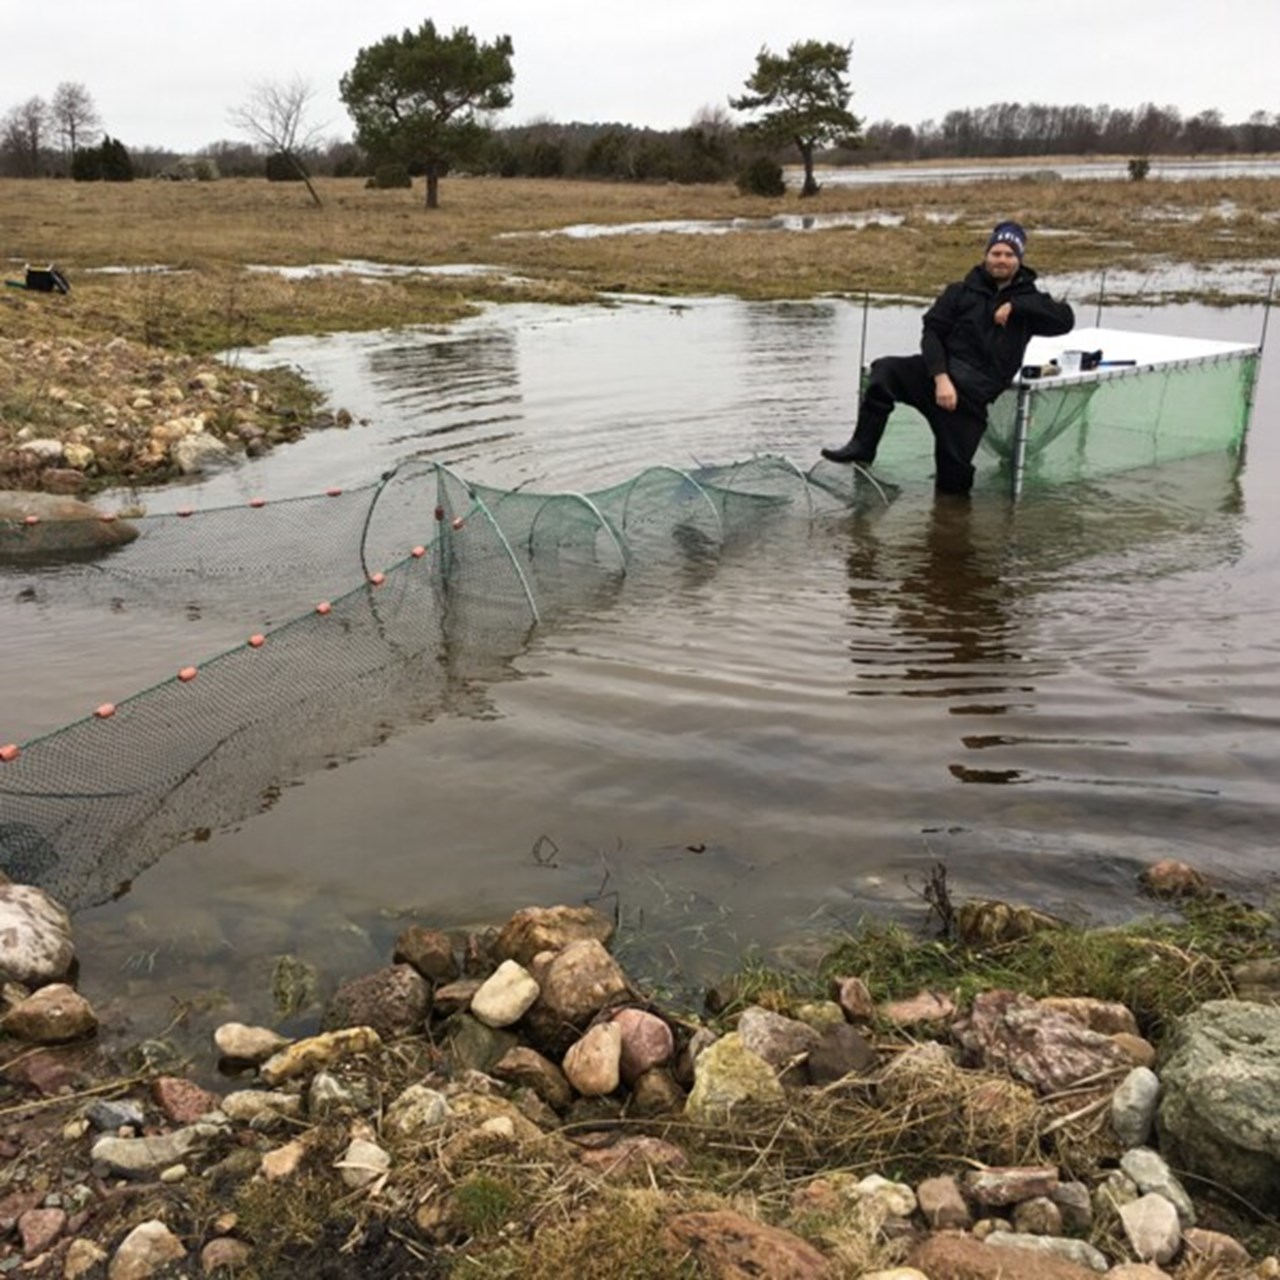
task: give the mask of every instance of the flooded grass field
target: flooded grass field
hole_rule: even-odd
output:
[[[965,510],[936,506],[926,471],[859,515],[769,522],[717,552],[686,536],[509,648],[343,691],[324,724],[299,717],[298,765],[282,769],[266,732],[206,783],[208,815],[181,844],[76,918],[84,989],[122,1039],[158,1032],[181,1011],[193,1036],[230,1017],[278,1022],[272,978],[282,954],[313,965],[319,991],[382,962],[403,923],[482,925],[530,902],[590,900],[619,916],[628,967],[660,985],[689,990],[757,948],[803,956],[806,942],[872,915],[922,915],[918,891],[934,862],[945,862],[956,892],[1021,898],[1078,920],[1112,920],[1139,910],[1133,875],[1155,856],[1180,855],[1251,894],[1268,891],[1275,856],[1279,625],[1280,364],[1264,359],[1247,450],[1028,493],[1016,507],[990,482]],[[996,208],[1032,227],[1033,262],[1087,323],[1113,326],[1257,342],[1279,255],[1272,168],[1188,169],[1140,185],[1086,168],[1050,180],[1038,161],[1029,176],[1005,167],[977,182],[918,170],[830,175],[816,200],[740,198],[731,188],[451,179],[429,217],[417,192],[365,192],[355,181],[323,183],[324,211],[299,210],[291,192],[251,181],[83,191],[77,183],[0,183],[12,241],[30,261],[58,260],[74,281],[69,298],[36,300],[5,292],[6,343],[111,342],[203,352],[278,339],[232,359],[248,373],[283,361],[354,420],[196,482],[102,498],[160,513],[351,489],[415,458],[442,463],[475,482],[523,492],[599,490],[654,466],[682,468],[775,452],[806,468],[851,428],[859,358],[916,347],[921,297],[968,266]],[[0,571],[0,742],[27,741],[203,661],[351,581],[348,562],[332,565],[331,522],[316,525],[310,559],[276,562],[270,541],[254,549],[276,595],[268,619],[254,594],[213,608],[196,575],[127,586]],[[0,416],[10,425],[39,410],[49,380],[40,364],[1,345]],[[68,392],[94,405],[104,389],[87,384]],[[315,1023],[315,991],[294,1021]]]

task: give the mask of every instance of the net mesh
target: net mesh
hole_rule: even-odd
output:
[[[1112,371],[1094,379],[1028,384],[1029,416],[1026,455],[1026,483],[1056,483],[1093,478],[1217,451],[1238,451],[1245,433],[1257,364],[1256,354],[1217,357],[1144,369]],[[984,444],[1007,468],[1013,461],[1017,412],[1016,393],[1006,393],[994,408]]]
[[[766,523],[884,505],[887,492],[857,470],[820,464],[805,474],[784,458],[764,456],[690,471],[658,466],[614,487],[588,493],[542,494],[470,484],[439,464],[407,464],[370,486],[281,502],[137,519],[135,539],[88,559],[63,557],[21,569],[23,588],[73,608],[108,605],[122,619],[153,626],[180,614],[215,654],[196,665],[169,672],[123,700],[5,751],[0,767],[0,869],[17,881],[38,884],[74,910],[109,899],[167,849],[271,806],[281,783],[378,741],[398,725],[435,716],[476,695],[476,676],[499,676],[538,623],[651,575],[669,577],[672,560],[715,557],[734,540],[759,536]],[[3,530],[11,556],[25,536],[52,548],[56,529],[11,525]],[[103,642],[127,652],[130,630],[123,625]]]
[[[1029,486],[1092,479],[1211,452],[1239,449],[1247,427],[1258,358],[1255,351],[1246,350],[1230,354],[1131,369],[1118,369],[1079,379],[1050,379],[1025,384],[1029,415],[1023,483]],[[895,410],[877,454],[876,473],[897,483],[932,466],[933,441],[927,423],[915,410],[901,406]],[[979,484],[1006,488],[1014,465],[1019,390],[1014,387],[989,407],[989,423],[979,456]]]

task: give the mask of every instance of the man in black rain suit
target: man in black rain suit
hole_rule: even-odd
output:
[[[924,316],[920,355],[884,357],[873,361],[852,439],[842,447],[820,450],[830,462],[871,464],[895,403],[910,404],[926,417],[935,439],[936,487],[941,493],[968,494],[975,475],[972,460],[987,425],[987,406],[1007,388],[1022,366],[1026,346],[1033,335],[1053,336],[1068,333],[1075,323],[1072,308],[1035,287],[1036,273],[1022,262],[1027,235],[1019,223],[999,222],[989,239],[983,260],[959,282],[948,285]]]

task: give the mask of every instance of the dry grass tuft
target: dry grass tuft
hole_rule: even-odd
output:
[[[605,1188],[592,1204],[571,1207],[555,1218],[546,1220],[525,1240],[473,1258],[465,1255],[456,1262],[453,1274],[459,1277],[483,1277],[487,1280],[562,1280],[570,1276],[593,1280],[691,1280],[706,1273],[694,1260],[680,1258],[664,1242],[664,1225],[674,1213],[693,1206],[654,1189]]]
[[[778,1206],[798,1184],[816,1175],[836,1169],[861,1176],[880,1172],[911,1181],[949,1168],[966,1168],[975,1163],[999,1165],[1041,1160],[1041,1129],[1046,1120],[1031,1091],[1007,1078],[959,1069],[940,1047],[937,1052],[908,1051],[876,1078],[850,1078],[823,1089],[798,1091],[781,1107],[742,1109],[724,1128],[671,1127],[666,1133],[696,1155],[700,1174],[721,1192],[747,1191]]]

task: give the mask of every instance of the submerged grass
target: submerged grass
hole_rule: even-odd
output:
[[[1009,989],[1038,998],[1046,996],[1090,996],[1129,1005],[1144,1035],[1158,1044],[1172,1020],[1208,1000],[1233,997],[1232,965],[1276,954],[1277,926],[1271,914],[1226,898],[1212,897],[1181,904],[1180,913],[1142,919],[1120,927],[1095,929],[1062,925],[983,945],[960,938],[931,938],[894,923],[873,922],[833,944],[815,970],[780,968],[757,957],[747,957],[731,984],[721,1011],[727,1016],[752,1003],[782,1011],[802,1001],[826,998],[833,977],[859,975],[877,1002],[909,997],[923,990],[949,993],[961,1006],[982,990]]]
[[[1034,996],[1091,996],[1129,1005],[1144,1035],[1157,1043],[1172,1020],[1207,1000],[1232,996],[1229,965],[1275,952],[1275,926],[1270,917],[1225,902],[1191,904],[1183,920],[1147,920],[1112,929],[1085,930],[1067,926],[978,951],[961,942],[936,941],[922,946],[898,927],[874,927],[834,948],[823,968],[829,974],[844,972],[861,974],[876,998],[907,996],[923,988],[952,992],[961,1003],[982,991],[1002,987]]]

